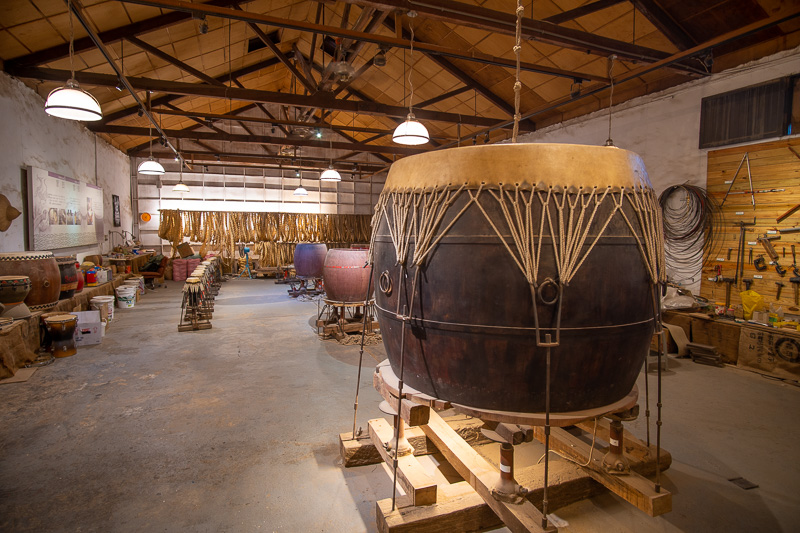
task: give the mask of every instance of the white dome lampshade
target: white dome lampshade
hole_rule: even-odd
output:
[[[392,140],[396,143],[404,145],[420,145],[429,142],[430,138],[429,134],[425,126],[416,120],[413,114],[409,113],[405,122],[398,125],[393,134]]]
[[[341,181],[341,176],[339,172],[334,169],[331,164],[331,166],[323,172],[320,176],[320,180],[325,181],[330,181],[334,182],[337,181]]]
[[[45,103],[45,110],[48,115],[71,120],[84,121],[94,121],[102,119],[103,115],[98,101],[89,93],[81,89],[76,80],[71,79],[66,82],[64,87],[57,88],[50,92]]]
[[[304,187],[300,186],[294,190],[293,195],[296,196],[308,196],[308,192]]]
[[[181,180],[172,188],[173,192],[189,193],[189,189],[187,185],[182,182],[182,180]]]
[[[158,162],[151,157],[143,162],[138,166],[137,172],[142,174],[149,175],[163,175],[165,171],[164,167]]]

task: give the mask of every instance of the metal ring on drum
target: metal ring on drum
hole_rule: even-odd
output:
[[[506,144],[456,148],[410,156],[393,163],[376,207],[370,254],[375,267],[376,311],[391,368],[399,376],[402,352],[405,384],[427,395],[477,410],[522,413],[545,412],[546,352],[551,351],[550,413],[562,413],[597,409],[624,400],[631,392],[645,358],[655,326],[654,285],[666,281],[659,205],[640,157],[615,147],[535,144]]]

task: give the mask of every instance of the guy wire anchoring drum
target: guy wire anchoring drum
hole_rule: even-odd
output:
[[[613,147],[536,144],[505,144],[467,147],[425,153],[401,159],[392,166],[374,213],[372,244],[377,315],[392,370],[400,377],[400,356],[404,354],[403,379],[408,386],[432,396],[477,409],[532,413],[545,412],[546,344],[551,346],[551,413],[596,409],[617,402],[631,392],[648,350],[655,324],[656,284],[665,281],[663,243],[658,202],[639,155]]]
[[[61,284],[61,275],[55,259],[51,251],[19,251],[18,252],[0,253],[0,275],[24,275],[29,277],[31,281],[31,289],[25,301],[31,311],[42,311],[52,308],[58,303]]]

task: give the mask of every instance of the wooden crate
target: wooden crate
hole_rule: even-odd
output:
[[[730,364],[737,364],[740,351],[740,334],[741,326],[733,322],[718,320],[694,318],[691,326],[692,336],[692,342],[703,344],[717,346],[717,351],[721,356],[722,362]]]
[[[800,332],[794,332],[790,330],[761,327],[741,327],[739,345],[740,349],[737,367],[784,379],[800,381]]]

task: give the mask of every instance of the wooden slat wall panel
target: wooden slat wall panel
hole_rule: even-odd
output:
[[[745,152],[749,155],[754,190],[775,189],[786,189],[782,192],[755,193],[756,209],[752,207],[746,165],[742,167],[731,191],[745,193],[729,195],[722,209],[725,221],[720,238],[720,250],[714,254],[703,268],[701,295],[708,298],[713,302],[724,302],[726,284],[710,282],[706,279],[715,275],[714,269],[716,265],[722,266],[723,277],[734,277],[739,236],[739,228],[733,225],[739,221],[752,222],[755,216],[756,224],[746,235],[746,242],[756,241],[757,236],[770,231],[800,226],[800,210],[780,223],[775,222],[778,217],[800,202],[800,157],[791,151],[790,147],[800,154],[800,137],[708,152],[707,185],[709,193],[721,203]],[[785,283],[779,303],[785,307],[794,305],[794,286],[788,281],[792,275],[791,245],[795,244],[797,251],[800,256],[800,233],[782,234],[780,239],[772,242],[780,257],[778,262],[788,271],[784,277],[779,276],[771,264],[764,272],[757,272],[753,265],[747,262],[749,249],[753,248],[754,258],[761,254],[769,261],[768,255],[760,244],[753,246],[745,244],[744,279],[753,279],[753,275],[762,275],[764,279],[754,279],[751,289],[764,296],[765,304],[776,302],[777,282]],[[739,292],[745,288],[741,282],[739,288],[732,288],[731,304],[735,305],[741,303]],[[732,248],[731,261],[727,260],[728,248]],[[784,247],[786,251],[786,259],[782,258]]]

